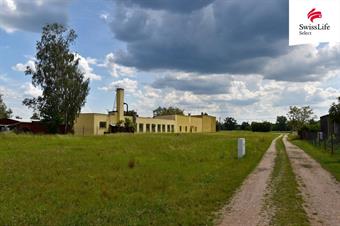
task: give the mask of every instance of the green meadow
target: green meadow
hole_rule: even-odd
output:
[[[227,202],[246,177],[255,167],[274,138],[279,135],[272,133],[254,133],[244,131],[206,134],[123,134],[95,137],[55,136],[44,136],[0,134],[0,225],[12,226],[29,225],[133,225],[212,225],[218,216],[218,212]],[[246,138],[247,156],[241,160],[237,160],[237,140],[240,136]]]

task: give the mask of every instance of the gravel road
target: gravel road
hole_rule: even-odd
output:
[[[239,190],[235,194],[232,199],[230,203],[224,208],[221,220],[218,225],[223,226],[252,226],[259,225],[264,226],[269,224],[269,220],[266,214],[262,213],[265,197],[267,187],[267,183],[273,170],[276,155],[275,142],[277,140],[274,140],[257,167],[247,178],[243,183]]]
[[[304,206],[312,225],[335,226],[340,226],[340,185],[330,173],[322,168],[318,162],[313,159],[302,150],[288,141],[286,135],[284,138],[284,143],[295,174],[297,175],[298,182],[306,205]]]

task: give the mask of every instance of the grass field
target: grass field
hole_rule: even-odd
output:
[[[232,195],[235,190],[255,167],[276,134],[270,133],[232,132],[231,133],[168,135],[151,134],[121,135],[94,137],[7,135],[0,135],[0,225],[141,225],[211,225],[215,217],[214,212],[218,211]],[[246,137],[247,156],[241,160],[236,159],[237,137]]]
[[[272,219],[271,225],[282,226],[292,225],[299,226],[305,226],[310,225],[306,213],[303,208],[303,200],[300,193],[299,194],[298,186],[295,175],[293,172],[290,162],[283,143],[282,138],[281,138],[276,141],[277,156],[275,160],[275,164],[274,169],[272,175],[271,188],[272,194],[269,201],[269,208],[274,209],[274,216]]]
[[[307,153],[313,158],[319,162],[323,168],[327,170],[339,181],[340,181],[340,166],[339,168],[340,160],[340,152],[335,152],[332,156],[329,151],[325,151],[322,147],[317,147],[304,140],[300,140],[295,138],[291,136],[290,138],[292,143],[293,143],[302,149]]]

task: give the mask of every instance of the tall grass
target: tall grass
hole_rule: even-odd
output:
[[[54,136],[0,135],[0,225],[164,225],[212,225],[217,211],[226,203],[248,174],[253,170],[276,135],[271,133],[232,132],[232,133],[166,135],[154,134],[131,134],[94,137]],[[243,160],[237,160],[237,137],[246,137],[247,154]]]

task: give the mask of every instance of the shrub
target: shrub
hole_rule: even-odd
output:
[[[251,124],[251,128],[253,132],[267,132],[271,131],[272,127],[272,124],[269,122],[252,122]]]

